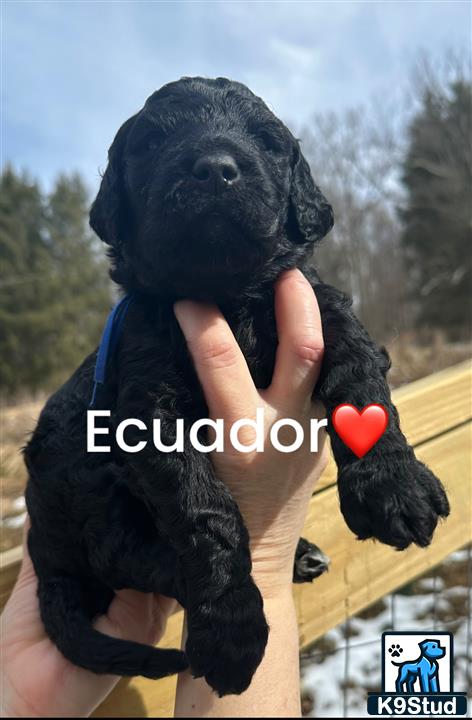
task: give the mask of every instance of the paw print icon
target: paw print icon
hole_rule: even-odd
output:
[[[400,657],[401,653],[403,653],[403,648],[398,644],[393,644],[387,649],[390,654],[392,658],[395,657]]]

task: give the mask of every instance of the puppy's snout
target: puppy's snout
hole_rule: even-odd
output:
[[[222,189],[230,187],[238,182],[240,178],[240,171],[236,161],[232,156],[226,153],[216,153],[207,154],[197,159],[192,169],[192,174],[202,188],[215,189]]]

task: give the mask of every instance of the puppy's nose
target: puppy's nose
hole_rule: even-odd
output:
[[[240,178],[240,172],[237,164],[234,158],[230,154],[216,153],[212,153],[198,158],[192,169],[192,174],[201,185],[216,189],[221,188],[229,187],[235,184]]]

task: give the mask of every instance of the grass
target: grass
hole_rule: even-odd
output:
[[[0,420],[1,454],[0,458],[1,508],[1,518],[0,551],[7,550],[21,543],[22,527],[22,520],[24,516],[24,505],[22,498],[27,478],[25,465],[21,453],[21,449],[27,441],[29,433],[33,430],[42,407],[44,400],[25,402],[20,404],[2,408]]]

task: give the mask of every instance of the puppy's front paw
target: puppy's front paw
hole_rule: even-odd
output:
[[[377,538],[382,542],[402,550],[414,543],[422,547],[429,545],[439,518],[449,515],[449,505],[443,486],[433,473],[422,463],[416,459],[412,450],[407,450],[386,456],[374,455],[365,456],[351,465],[341,470],[338,480],[341,510],[349,527],[360,539]]]
[[[247,689],[255,672],[263,657],[268,637],[268,626],[264,616],[262,599],[259,591],[250,577],[242,585],[229,591],[216,600],[208,601],[189,611],[188,618],[188,637],[186,645],[186,654],[194,677],[204,676],[209,685],[217,692],[220,697],[228,694],[239,694]]]

